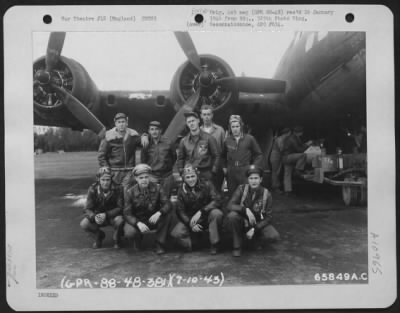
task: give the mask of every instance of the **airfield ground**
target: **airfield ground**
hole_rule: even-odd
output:
[[[338,187],[305,183],[295,185],[297,196],[293,198],[287,198],[282,195],[273,195],[274,224],[281,235],[281,240],[277,243],[267,246],[264,250],[244,251],[241,258],[233,258],[230,249],[226,248],[215,256],[209,255],[207,247],[191,253],[184,253],[173,247],[166,255],[158,256],[153,252],[148,238],[148,248],[137,253],[127,247],[120,249],[113,249],[109,228],[103,249],[93,250],[91,246],[92,242],[80,228],[79,223],[82,217],[82,202],[88,187],[94,180],[94,174],[97,168],[96,152],[53,154],[48,153],[35,156],[36,235],[37,288],[60,288],[67,280],[74,282],[87,279],[93,287],[100,287],[102,278],[115,279],[119,287],[125,287],[130,278],[140,277],[141,286],[146,286],[152,278],[163,277],[168,279],[172,275],[180,275],[184,278],[178,284],[178,279],[174,276],[174,287],[183,286],[211,286],[223,277],[225,286],[314,284],[327,283],[367,283],[366,276],[361,274],[368,272],[367,235],[367,207],[345,207],[341,198],[341,191]],[[324,272],[327,276],[333,272],[335,279],[330,278],[318,280]],[[209,276],[215,281],[204,280]]]

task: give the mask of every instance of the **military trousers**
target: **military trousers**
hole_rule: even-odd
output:
[[[147,221],[140,221],[148,226],[150,230],[156,230],[156,241],[164,246],[166,244],[167,238],[170,232],[171,228],[172,215],[168,213],[165,215],[161,215],[158,221],[155,225],[151,224]],[[123,229],[124,231],[124,236],[129,240],[142,240],[142,234],[139,229],[136,225],[134,226],[126,222]]]
[[[119,235],[122,229],[123,223],[124,221],[122,216],[118,214],[118,216],[111,218],[107,218],[104,223],[105,224],[99,225],[95,222],[91,222],[87,217],[84,217],[80,224],[80,226],[83,230],[96,237],[99,233],[100,232],[100,228],[108,226],[112,226],[114,228],[114,232],[113,237],[114,241],[118,240]]]
[[[222,224],[223,214],[221,210],[217,209],[213,209],[205,216],[200,217],[199,224],[203,226],[203,232],[208,229],[209,242],[213,245],[219,244],[220,240],[220,235]],[[180,246],[186,249],[190,250],[192,247],[192,236],[197,233],[192,232],[189,226],[184,224],[183,222],[179,221],[173,229],[171,233],[171,237],[175,239]]]
[[[237,212],[230,211],[227,216],[227,223],[228,231],[231,233],[233,242],[233,249],[241,249],[243,245],[243,241],[246,233],[250,228],[248,225],[248,220]],[[261,229],[256,231],[252,239],[253,240],[271,241],[275,241],[279,240],[279,234],[275,228],[270,224],[269,224]]]
[[[272,150],[271,153],[270,157],[271,169],[271,174],[272,188],[275,189],[279,189],[281,186],[281,182],[280,177],[282,166],[282,157],[280,152]]]

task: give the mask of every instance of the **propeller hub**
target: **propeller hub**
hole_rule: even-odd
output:
[[[203,87],[209,87],[213,84],[214,78],[211,72],[207,71],[205,71],[201,73],[199,79],[200,85]]]
[[[44,70],[38,70],[35,74],[35,78],[41,85],[45,85],[49,84],[51,80],[51,76],[50,73]]]

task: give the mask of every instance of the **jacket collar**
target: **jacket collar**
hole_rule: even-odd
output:
[[[214,132],[217,128],[216,124],[214,123],[213,124],[212,122],[211,127]],[[205,127],[204,125],[204,124],[200,126],[200,128],[203,132]]]
[[[106,132],[106,140],[110,140],[123,138],[123,137],[117,130],[115,126],[114,128],[113,128]],[[139,134],[134,129],[128,128],[127,127],[126,132],[124,138],[125,141],[128,137],[129,136],[138,136]]]

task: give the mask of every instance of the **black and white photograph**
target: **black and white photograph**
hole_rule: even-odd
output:
[[[33,63],[37,284],[39,288],[99,287],[103,284],[116,284],[118,288],[171,283],[176,287],[311,284],[321,281],[329,283],[368,284],[367,263],[367,153],[365,32],[204,33],[175,32],[151,33],[76,33],[54,32],[33,34],[34,52],[44,54]]]
[[[27,51],[32,65],[32,132],[28,135],[32,152],[25,151],[32,164],[33,210],[32,258],[35,267],[30,286],[38,291],[38,297],[56,298],[65,291],[78,293],[105,290],[116,292],[148,292],[148,299],[163,291],[182,293],[198,290],[207,294],[254,289],[262,295],[264,288],[306,287],[325,288],[344,286],[368,287],[384,271],[379,252],[383,245],[381,232],[371,227],[371,196],[370,172],[376,158],[368,155],[380,139],[369,123],[372,114],[368,78],[369,35],[365,29],[343,30],[326,28],[249,31],[219,30],[122,30],[63,29],[59,26],[54,30],[33,29]],[[7,247],[8,285],[19,283],[12,266],[13,245]],[[222,304],[214,307],[230,308],[230,299],[225,295]],[[131,309],[153,308],[150,304],[137,306],[133,303]],[[197,300],[192,308],[214,308],[211,304],[199,307]],[[87,18],[81,21],[73,16],[71,22],[92,22]],[[8,219],[8,225],[14,225],[14,219]],[[219,23],[219,16],[210,20]]]

